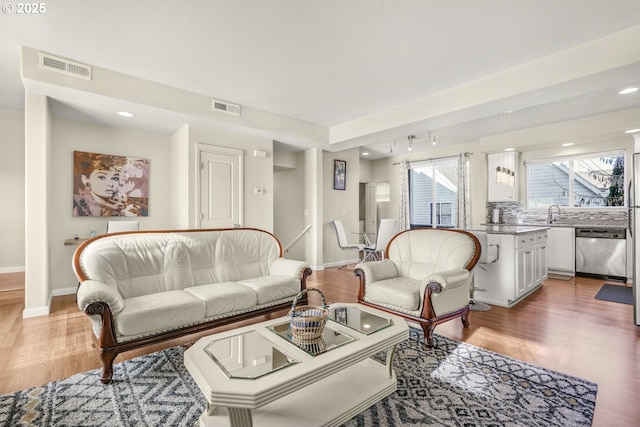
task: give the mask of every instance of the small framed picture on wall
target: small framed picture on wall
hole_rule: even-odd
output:
[[[340,160],[334,160],[334,190],[346,190],[346,161]]]

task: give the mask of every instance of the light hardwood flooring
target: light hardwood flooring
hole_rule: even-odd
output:
[[[597,401],[593,427],[640,426],[640,328],[632,323],[632,306],[593,299],[604,281],[586,278],[576,278],[569,281],[548,279],[542,288],[512,309],[494,307],[488,312],[472,312],[469,329],[464,329],[459,321],[451,321],[436,327],[436,333],[540,366],[598,383]],[[23,319],[24,289],[0,291],[0,395],[41,384],[102,366],[92,345],[88,318],[77,308],[74,295],[54,297],[50,315]],[[308,278],[308,287],[317,287],[323,291],[328,301],[356,302],[358,280],[351,270],[333,268],[315,272]],[[199,334],[119,355],[116,362],[197,339]],[[218,330],[234,328],[238,323]],[[266,320],[264,316],[254,321]],[[1,283],[6,275],[0,275]]]

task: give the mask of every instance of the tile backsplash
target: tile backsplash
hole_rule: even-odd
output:
[[[594,226],[603,225],[609,227],[618,225],[622,228],[627,228],[629,225],[629,216],[627,210],[619,211],[621,210],[611,211],[591,209],[587,211],[571,210],[566,210],[561,207],[559,216],[557,210],[553,208],[554,223],[558,224]],[[507,224],[531,224],[546,223],[548,212],[547,210],[524,210],[524,202],[486,202],[486,223],[492,223],[493,215],[493,210],[496,208],[500,209],[500,223]]]

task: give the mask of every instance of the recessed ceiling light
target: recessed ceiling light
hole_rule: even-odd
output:
[[[514,148],[510,148],[512,147],[508,148],[505,148],[504,150],[505,152],[514,151]]]
[[[634,133],[636,133],[640,132],[640,128],[638,129],[631,129],[624,132],[628,134]]]
[[[363,152],[362,154],[363,156],[367,156],[371,153],[367,152]]]
[[[131,118],[135,115],[129,112],[123,111],[121,111],[117,113],[117,114],[123,117]]]
[[[563,143],[562,146],[565,147],[574,145],[574,143],[572,142],[568,142],[570,143]]]
[[[623,94],[621,95],[633,93],[637,91],[638,91],[638,87],[629,87],[620,91],[619,94]]]

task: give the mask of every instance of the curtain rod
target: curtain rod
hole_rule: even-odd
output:
[[[445,156],[441,157],[437,157],[433,158],[425,159],[410,161],[408,162],[409,164],[427,161],[449,159],[457,156]],[[462,154],[466,157],[473,155],[473,152],[463,152],[465,153],[460,153]],[[393,165],[399,165],[403,162],[394,162]]]

